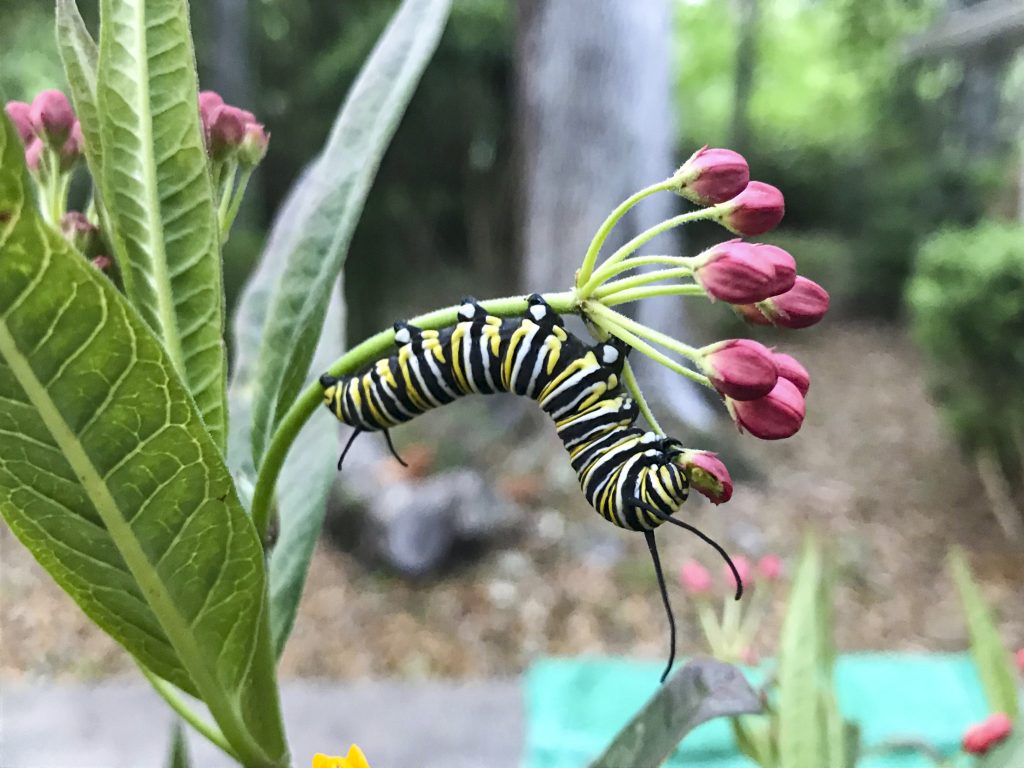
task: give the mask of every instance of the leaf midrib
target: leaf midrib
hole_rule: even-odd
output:
[[[107,530],[182,662],[211,711],[217,714],[218,723],[236,748],[241,750],[245,744],[257,751],[242,720],[237,697],[227,695],[214,674],[204,665],[188,662],[208,656],[201,649],[184,616],[178,611],[172,598],[141,547],[134,533],[78,438],[60,413],[48,392],[17,345],[4,318],[0,322],[0,353],[78,478],[86,494],[100,516]],[[270,760],[264,755],[253,755],[253,764],[271,764]]]
[[[150,114],[150,84],[145,3],[137,2],[135,6],[136,38],[137,47],[135,54],[141,70],[139,81],[138,102],[134,105],[136,113],[140,118],[139,125],[144,187],[148,202],[146,206],[148,249],[151,255],[151,267],[154,278],[157,301],[157,311],[161,326],[161,337],[176,370],[185,381],[190,381],[185,367],[183,349],[177,326],[177,317],[171,289],[160,211],[160,201],[157,191],[157,174],[155,157],[152,151],[153,143],[152,120]]]

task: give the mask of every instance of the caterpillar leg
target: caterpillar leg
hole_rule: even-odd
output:
[[[343,462],[355,439],[361,434],[363,430],[356,428],[353,432],[346,444],[339,458],[337,465],[337,469],[340,473],[342,469]]]
[[[660,678],[660,682],[664,683],[673,667],[676,650],[676,627],[674,617],[669,598],[653,530],[646,530],[644,534],[653,563],[660,592],[670,628],[670,645],[668,661],[665,669]]]
[[[743,583],[739,572],[731,558],[721,545],[695,527],[673,517],[637,498],[628,498],[623,502],[628,506],[633,506],[648,512],[664,522],[668,522],[678,526],[692,533],[716,550],[726,563],[732,572],[737,584],[735,599],[739,600],[743,593]]]
[[[408,464],[400,457],[395,448],[392,441],[389,430],[385,429],[383,432],[388,448],[393,456],[402,466],[407,468]]]

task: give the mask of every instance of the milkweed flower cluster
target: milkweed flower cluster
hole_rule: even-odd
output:
[[[66,208],[68,189],[72,173],[84,155],[85,147],[81,126],[67,97],[60,90],[45,90],[37,95],[32,102],[10,101],[5,104],[5,111],[15,128],[25,148],[26,163],[35,181],[41,210],[51,224],[58,225]]]
[[[741,555],[732,558],[736,571],[725,567],[717,580],[708,569],[696,560],[685,560],[679,568],[679,582],[684,591],[693,598],[692,604],[709,650],[716,658],[746,664],[756,663],[760,629],[770,604],[784,575],[783,561],[776,554],[766,554],[755,563]],[[737,573],[752,596],[741,604],[732,599]],[[715,603],[721,604],[716,611]]]
[[[239,209],[252,173],[265,156],[269,145],[269,135],[262,124],[252,112],[226,103],[220,94],[213,91],[202,91],[199,95],[199,111],[206,149],[210,159],[215,193],[219,199],[218,209],[222,239],[226,240]]]
[[[810,374],[794,357],[749,339],[728,339],[696,348],[636,321],[613,307],[655,296],[698,296],[728,305],[750,324],[792,329],[808,328],[820,321],[829,308],[829,295],[822,287],[798,273],[796,259],[782,247],[742,239],[763,234],[778,226],[785,213],[784,195],[772,185],[751,179],[747,160],[733,150],[703,147],[691,156],[670,178],[636,193],[613,212],[599,230],[577,275],[576,292],[582,314],[606,336],[613,336],[678,373],[716,391],[739,430],[766,441],[791,437],[801,428],[806,412],[805,399],[810,387]],[[649,195],[671,191],[702,207],[673,217],[637,235],[598,265],[597,256],[609,232],[628,210]],[[713,220],[739,237],[725,240],[692,257],[640,254],[640,249],[653,238],[677,226],[697,220]],[[718,504],[729,499],[733,486],[724,465],[714,456],[691,450],[681,454],[692,487]]]

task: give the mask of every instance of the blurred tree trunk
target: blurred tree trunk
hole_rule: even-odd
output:
[[[750,133],[749,128],[749,102],[753,90],[757,53],[757,29],[759,17],[759,0],[739,0],[739,10],[733,109],[732,115],[731,142],[734,148],[739,151],[749,150]]]
[[[518,4],[518,34],[516,55],[518,147],[521,161],[523,284],[527,290],[549,291],[569,287],[592,236],[608,213],[629,194],[670,174],[676,165],[673,148],[676,133],[671,100],[670,51],[671,19],[668,0],[648,0],[641,4],[612,0],[522,0]],[[659,366],[650,365],[642,374],[647,391],[684,421],[701,426],[709,424],[709,410],[692,385]],[[643,203],[618,225],[605,248],[611,248],[678,211],[678,200],[665,193]],[[686,336],[681,300],[645,301],[639,314],[642,321],[679,336]],[[677,252],[679,237],[669,234],[651,242],[646,253]],[[646,359],[634,354],[634,363]]]

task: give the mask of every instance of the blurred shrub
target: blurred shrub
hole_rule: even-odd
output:
[[[1024,501],[1024,315],[1024,226],[987,222],[973,228],[943,231],[927,241],[920,249],[907,295],[915,338],[926,356],[931,387],[948,423],[964,448],[978,459],[994,461],[1006,481],[1009,493]]]
[[[860,254],[854,241],[835,232],[783,230],[764,239],[788,251],[797,259],[799,273],[826,287],[831,297],[829,319],[834,320],[839,314],[849,312],[855,303],[857,296],[857,275],[860,264]]]
[[[0,0],[0,87],[0,91],[7,99],[30,100],[41,90],[65,87],[65,79],[56,46],[52,3],[17,3],[10,0]]]

